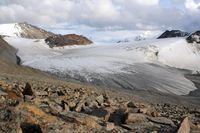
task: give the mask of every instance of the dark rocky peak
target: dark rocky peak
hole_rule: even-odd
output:
[[[189,36],[189,33],[178,30],[170,30],[172,31],[166,30],[162,35],[158,37],[158,39],[167,38],[180,37],[184,37]]]
[[[186,39],[188,43],[196,43],[200,44],[200,31],[197,31],[193,33],[188,37],[186,38],[188,39]]]
[[[92,41],[85,37],[81,35],[71,34],[67,34],[69,35],[56,35],[48,37],[45,41],[50,47],[61,47],[65,46],[78,45],[87,45],[93,43]]]

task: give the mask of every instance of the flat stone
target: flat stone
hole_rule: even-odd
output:
[[[126,124],[140,122],[145,122],[147,119],[146,115],[137,113],[129,113],[128,112],[127,117],[125,121]]]
[[[142,129],[151,129],[152,127],[156,128],[154,127],[159,128],[161,127],[159,127],[154,125],[153,123],[149,122],[144,122],[140,123],[136,123],[126,124],[122,124],[121,126],[126,129],[129,130],[136,132],[136,131],[139,132],[145,132],[140,130]]]
[[[37,96],[48,96],[48,93],[45,91],[36,91],[35,94]]]
[[[171,120],[167,118],[163,117],[148,117],[148,119],[152,122],[165,125],[175,126],[174,122]]]

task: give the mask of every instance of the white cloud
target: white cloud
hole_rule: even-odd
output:
[[[187,9],[195,11],[195,10],[199,10],[200,6],[200,2],[196,2],[193,0],[186,0],[185,5]]]
[[[190,28],[190,23],[195,24],[193,23],[199,22],[198,16],[199,18],[199,7],[200,3],[196,0],[170,0],[172,3],[178,5],[166,8],[160,5],[160,1],[164,2],[169,0],[0,0],[0,23],[18,22],[23,21],[27,21],[34,24],[38,24],[49,25],[61,23],[70,23],[75,25],[79,25],[81,24],[89,26],[101,28],[112,27],[120,27],[123,29],[151,29],[170,28],[168,27],[177,28]],[[181,5],[183,9],[177,8]],[[183,11],[184,7],[185,5],[185,10]]]
[[[159,4],[159,0],[132,0],[142,5],[150,5],[150,6],[154,5],[158,5]]]

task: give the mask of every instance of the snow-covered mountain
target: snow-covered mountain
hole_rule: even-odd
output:
[[[49,32],[37,27],[32,25],[25,22],[24,23],[20,23],[4,24],[0,24],[0,34],[1,36],[18,37],[33,39],[44,39],[50,36],[55,35],[53,33]]]
[[[121,40],[117,41],[117,43],[125,43],[137,41],[143,41],[149,39],[155,39],[160,35],[162,31],[135,31],[135,34],[134,31],[132,35]]]
[[[196,88],[193,83],[184,77],[185,70],[184,72],[175,68],[185,69],[193,71],[200,71],[200,54],[195,44],[190,44],[186,42],[185,38],[164,39],[160,40],[155,39],[137,42],[114,44],[97,44],[82,46],[67,46],[60,48],[49,48],[43,39],[39,40],[19,38],[12,38],[6,37],[6,41],[19,50],[18,54],[21,58],[22,64],[54,73],[60,76],[75,79],[80,81],[108,87],[114,87],[128,89],[134,89],[157,90],[164,92],[176,94],[180,95],[187,94],[191,91],[195,90]]]

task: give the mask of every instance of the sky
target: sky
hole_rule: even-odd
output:
[[[45,26],[49,28],[55,28],[60,29],[69,28],[69,26],[75,26],[80,25],[83,27],[90,27],[91,29],[108,30],[144,30],[177,29],[181,29],[187,31],[192,31],[200,29],[200,0],[0,0],[0,23],[8,23],[23,22],[25,21],[32,24],[41,25]]]

